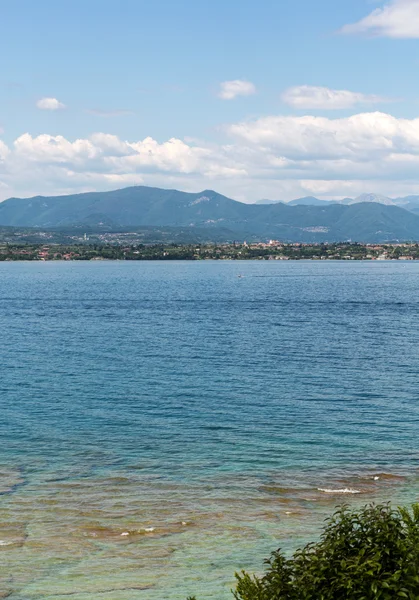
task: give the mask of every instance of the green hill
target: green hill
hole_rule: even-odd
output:
[[[122,229],[144,227],[173,227],[211,229],[207,237],[219,240],[224,236],[229,239],[263,239],[272,238],[292,242],[352,241],[371,242],[406,240],[419,240],[419,216],[400,207],[384,205],[376,202],[365,202],[348,205],[325,203],[319,206],[299,204],[295,206],[283,203],[269,204],[243,204],[210,190],[192,193],[139,186],[113,191],[51,197],[38,196],[26,199],[12,198],[0,203],[0,226],[51,228],[65,229],[70,227],[117,231]]]

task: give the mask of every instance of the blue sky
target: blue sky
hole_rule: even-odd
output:
[[[141,184],[197,191],[211,188],[243,201],[253,201],[263,197],[286,199],[308,194],[333,198],[373,191],[390,195],[419,194],[419,0],[394,0],[388,3],[365,0],[293,0],[210,0],[89,0],[53,1],[3,0],[1,13],[0,128],[0,200],[15,195],[56,194]]]

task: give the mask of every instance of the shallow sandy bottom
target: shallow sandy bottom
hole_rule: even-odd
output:
[[[188,484],[142,475],[140,471],[116,471],[109,476],[56,478],[54,473],[25,477],[20,469],[1,470],[0,525],[0,553],[1,557],[0,596],[18,600],[61,599],[90,600],[94,598],[110,598],[117,600],[171,598],[184,600],[188,594],[198,593],[200,598],[229,598],[235,571],[244,568],[258,571],[271,551],[279,546],[289,551],[317,536],[320,524],[336,505],[345,502],[355,506],[372,501],[414,502],[419,491],[419,478],[414,474],[405,475],[375,472],[353,473],[320,473],[302,476],[288,472],[285,477],[276,472],[260,478],[240,475],[236,478],[221,476]]]

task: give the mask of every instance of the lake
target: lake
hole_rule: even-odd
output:
[[[228,600],[236,569],[262,570],[263,560],[278,546],[289,552],[318,535],[322,520],[344,501],[356,505],[385,500],[406,504],[417,501],[419,489],[419,263],[306,261],[98,262],[0,263],[1,378],[0,385],[0,595],[17,600],[93,600],[184,600],[195,593],[200,599]]]

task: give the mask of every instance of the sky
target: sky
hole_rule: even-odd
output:
[[[286,200],[311,195],[326,199],[352,197],[368,191],[395,197],[419,193],[419,0],[292,0],[36,0],[1,0],[0,73],[0,201],[13,196],[53,195],[145,185],[198,192],[210,188],[240,201],[253,202],[262,199]]]

